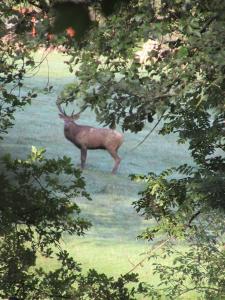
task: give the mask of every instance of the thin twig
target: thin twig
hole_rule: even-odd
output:
[[[225,293],[223,292],[221,293],[221,290],[213,287],[205,286],[201,286],[199,287],[187,288],[186,290],[180,293],[179,292],[179,296],[180,296],[194,290],[201,290],[199,291],[210,290],[220,292],[222,295],[225,295]]]
[[[152,133],[158,125],[164,116],[165,115],[165,111],[159,119],[154,126],[144,138],[144,139],[135,146],[128,151],[131,152],[135,150],[142,144],[143,144]]]
[[[46,3],[46,5],[42,4],[44,5],[39,4],[34,1],[30,0],[28,0],[28,3],[34,6],[42,11],[47,12],[45,13],[49,12],[49,7]]]
[[[136,265],[128,258],[129,263],[134,267]]]
[[[165,98],[170,97],[178,96],[178,94],[172,94],[168,93],[168,94],[159,95],[154,97],[151,97],[151,99],[156,100],[161,98]]]
[[[172,237],[169,237],[169,238],[161,242],[159,245],[148,252],[147,251],[147,255],[138,263],[130,270],[124,275],[126,275],[132,272],[138,267],[142,265],[144,261],[148,259],[150,254],[154,253],[155,251],[160,249],[161,248],[167,243],[171,240]]]
[[[30,76],[24,76],[25,78],[29,78],[33,77],[39,72],[41,64],[45,61],[50,53],[50,51],[47,51],[46,55],[44,55],[45,53],[44,54],[45,50],[42,55],[41,60],[34,66],[30,68],[27,72],[27,73],[31,73],[32,72],[36,69],[38,68],[38,70]]]
[[[195,214],[194,213],[188,222],[187,227],[191,227],[191,224],[194,219],[201,213],[201,210],[198,210]]]
[[[48,71],[47,74],[48,72],[47,79],[46,88],[49,87],[50,77],[50,71],[49,64],[47,56],[46,56],[47,70]]]
[[[217,14],[215,15],[208,19],[208,20],[200,31],[201,34],[205,32],[207,28],[219,15],[220,14]]]

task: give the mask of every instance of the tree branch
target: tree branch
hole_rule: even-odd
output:
[[[41,3],[37,4],[35,0],[28,0],[27,2],[32,5],[43,11],[47,13],[48,11],[49,13],[49,5],[48,7],[47,3],[43,3],[41,0]]]
[[[147,251],[147,255],[138,263],[130,270],[124,275],[124,276],[134,271],[137,267],[141,266],[143,262],[149,258],[149,255],[155,252],[161,248],[173,238],[171,237],[168,238],[160,243],[159,245],[148,252]]]
[[[215,15],[208,19],[208,20],[200,31],[201,34],[205,32],[210,24],[220,15],[218,14]]]
[[[192,216],[188,222],[187,227],[191,227],[191,224],[194,219],[201,213],[201,210],[199,210],[193,215]]]
[[[131,152],[138,148],[141,144],[143,144],[152,133],[159,124],[165,114],[165,111],[158,120],[154,126],[144,138],[141,142],[138,143],[135,147],[131,148],[132,149],[128,152]]]

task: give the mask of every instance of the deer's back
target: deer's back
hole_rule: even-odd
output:
[[[91,149],[108,149],[119,148],[123,141],[123,135],[120,133],[114,130],[106,128],[97,128],[89,126],[73,124],[76,125],[70,128],[65,128],[65,134],[66,138],[72,142],[79,148],[86,147],[84,148]]]

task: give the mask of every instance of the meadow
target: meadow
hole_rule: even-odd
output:
[[[125,132],[125,140],[119,151],[122,161],[119,171],[115,176],[111,175],[113,161],[109,154],[101,150],[88,152],[87,166],[83,173],[87,184],[87,189],[93,200],[87,201],[82,199],[78,200],[83,215],[91,221],[93,225],[84,237],[69,236],[65,235],[63,245],[83,266],[84,270],[95,268],[100,272],[104,272],[112,276],[117,276],[128,271],[146,255],[145,253],[150,249],[151,244],[137,239],[137,235],[147,226],[151,226],[153,221],[144,219],[138,215],[131,203],[139,198],[138,193],[144,186],[130,181],[129,174],[145,174],[149,172],[159,173],[167,168],[189,162],[191,159],[189,155],[187,145],[177,145],[175,135],[159,136],[157,127],[147,140],[136,149],[132,150],[146,135],[155,124],[146,124],[145,129],[137,134]],[[80,163],[80,151],[63,137],[63,122],[59,119],[56,104],[56,99],[66,84],[73,82],[75,76],[67,70],[67,66],[63,62],[68,59],[63,55],[53,51],[47,57],[40,66],[40,68],[30,71],[26,78],[22,93],[31,88],[38,92],[38,97],[23,110],[16,113],[14,126],[1,144],[1,154],[8,152],[15,158],[25,158],[30,151],[32,145],[46,148],[47,157],[56,158],[65,155],[71,157],[75,166]],[[152,270],[150,262],[145,262],[142,266],[136,269],[142,280],[152,283],[159,279],[152,277]],[[99,127],[103,126],[96,122],[94,113],[90,111],[84,111],[78,123]],[[40,61],[44,53],[41,49],[35,56],[37,61]],[[44,88],[50,85],[54,86],[50,92],[46,92]],[[44,258],[40,258],[39,263],[45,265]]]

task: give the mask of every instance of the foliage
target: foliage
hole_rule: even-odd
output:
[[[122,126],[125,130],[130,129],[135,132],[140,131],[146,121],[152,121],[156,111],[161,115],[165,110],[167,113],[164,119],[169,121],[170,126],[164,127],[165,133],[173,132],[175,128],[170,128],[175,122],[177,127],[181,129],[177,118],[183,119],[185,113],[190,125],[196,117],[192,108],[196,106],[196,114],[202,113],[202,126],[207,126],[205,118],[213,117],[215,121],[215,130],[221,129],[222,125],[217,129],[218,123],[223,117],[223,104],[220,99],[223,94],[223,47],[218,47],[218,42],[224,34],[222,29],[223,17],[219,16],[217,21],[213,23],[207,32],[200,33],[207,21],[215,13],[211,6],[208,11],[197,2],[197,8],[193,3],[193,13],[185,11],[180,18],[173,16],[167,16],[165,11],[159,20],[153,12],[153,8],[148,1],[134,1],[128,13],[126,7],[118,14],[106,20],[96,32],[95,28],[88,36],[89,43],[85,48],[74,51],[74,59],[70,62],[74,69],[75,74],[80,78],[81,84],[75,84],[73,96],[81,96],[90,107],[94,109],[99,120],[113,127],[117,123],[122,122]],[[217,107],[216,116],[210,116],[208,109],[212,109]],[[189,138],[188,132],[182,130],[182,139]],[[184,25],[193,23],[198,27],[194,30]],[[126,26],[128,34],[121,30]],[[198,13],[194,12],[198,8]]]
[[[179,296],[194,290],[200,294],[203,294],[206,299],[221,298],[225,295],[224,272],[218,272],[224,263],[224,194],[225,196],[224,174],[220,172],[208,172],[204,169],[202,170],[184,165],[177,168],[165,171],[161,175],[150,174],[146,176],[133,176],[132,180],[140,180],[146,182],[146,188],[141,194],[140,200],[136,201],[134,205],[139,213],[147,219],[154,218],[157,222],[156,226],[147,228],[139,237],[150,240],[168,235],[172,241],[181,240],[188,242],[189,248],[186,252],[178,251],[176,243],[168,243],[164,250],[163,255],[164,259],[172,255],[176,257],[171,266],[155,263],[155,272],[160,274],[161,284],[161,292],[169,298],[174,299],[174,296]],[[180,179],[171,178],[173,174],[179,175]]]
[[[13,34],[12,28],[16,27],[19,21],[18,14],[17,12],[13,10],[11,4],[6,1],[0,3],[0,17],[1,21],[0,32],[0,63],[1,67],[0,74],[0,140],[7,133],[7,129],[13,126],[14,120],[14,113],[19,109],[23,107],[27,104],[30,104],[32,99],[36,98],[36,94],[32,91],[29,91],[25,94],[22,93],[23,82],[25,75],[28,71],[33,69],[35,64],[31,54],[31,50],[35,50],[35,46],[32,44],[26,44],[26,38],[22,39],[14,33]]]
[[[147,219],[153,218],[157,221],[155,226],[146,229],[141,237],[149,240],[169,236],[169,239],[184,240],[189,246],[189,251],[178,253],[173,266],[155,264],[155,272],[159,274],[162,282],[162,290],[170,299],[194,289],[208,299],[225,297],[224,273],[217,272],[224,263],[224,223],[224,198],[225,194],[224,177],[225,168],[224,153],[224,108],[225,80],[224,46],[225,5],[223,1],[166,0],[160,1],[135,0],[118,2],[116,7],[104,7],[104,1],[83,2],[95,11],[97,17],[90,27],[82,29],[79,41],[58,36],[54,44],[66,42],[67,52],[73,57],[67,62],[71,71],[78,77],[78,81],[64,90],[63,97],[66,102],[78,97],[83,99],[82,110],[89,106],[96,114],[98,121],[113,127],[120,123],[123,130],[130,130],[135,133],[141,131],[146,123],[158,120],[156,124],[161,124],[160,133],[164,135],[176,132],[178,144],[188,142],[195,166],[182,166],[157,174],[133,176],[134,179],[144,182],[147,186],[141,194],[140,200],[134,203],[137,210]],[[23,66],[32,64],[26,51],[22,52],[23,67],[18,71],[18,57],[14,43],[11,53],[8,47],[9,56],[4,56],[1,79],[3,83],[1,132],[6,132],[7,128],[12,125],[13,114],[17,106],[21,107],[35,95],[30,94],[25,98],[18,99],[7,84],[12,83],[20,87],[25,70]],[[134,297],[123,287],[127,280],[114,282],[110,279],[91,271],[91,281],[87,277],[80,280],[76,279],[80,286],[88,284],[86,297],[105,297],[109,291],[111,297]],[[61,268],[50,274],[45,275],[40,287],[44,291],[43,284],[49,283],[50,290],[45,295],[57,294],[57,284],[63,288],[70,286],[76,276],[70,269],[79,269],[69,258],[61,253],[58,258],[70,265],[66,273],[69,277],[63,278],[65,269]],[[32,280],[25,266],[34,264],[35,256],[33,252],[26,254],[24,250],[29,234],[34,234],[28,231],[17,246],[22,255],[12,253],[12,258],[20,257],[17,263],[22,265],[18,270],[23,283]],[[33,45],[50,43],[43,38],[50,23],[44,20],[39,23],[42,34],[29,43],[26,35],[27,29],[20,26],[16,37],[23,41],[26,49]],[[26,201],[17,190],[20,182],[25,185],[25,195],[37,194],[37,200],[45,195],[33,185],[28,189],[20,175],[16,184],[11,185],[3,175],[3,183],[9,196],[15,193]],[[54,233],[44,231],[44,235],[51,239],[51,234],[56,234],[51,242],[57,241],[64,229],[73,232],[83,233],[82,227],[68,227],[68,213],[64,224],[59,222],[54,218]],[[44,1],[25,1],[33,4],[46,13],[51,12],[51,7]],[[67,188],[45,175],[45,182],[52,188],[56,187],[63,192]],[[8,159],[5,164],[9,172],[18,167],[27,167],[26,163],[12,162]],[[11,231],[15,238],[11,235],[2,249],[6,257],[6,246],[14,241],[20,241],[17,231]],[[7,210],[5,227],[15,230],[12,219],[16,217]],[[161,295],[150,286],[145,293],[153,298]],[[2,4],[3,14],[8,19],[9,4]],[[41,216],[37,215],[36,224],[31,222],[31,226],[43,226]],[[164,255],[169,255],[176,250],[170,243]],[[23,174],[27,180],[38,168]],[[110,288],[116,289],[122,281],[122,288],[119,294]],[[51,220],[51,214],[46,213],[45,226],[49,226],[47,219]],[[22,207],[18,207],[19,218],[24,218]],[[23,232],[23,226],[15,226],[19,233]],[[52,191],[47,188],[46,195],[52,197]],[[98,281],[96,293],[94,280]],[[67,292],[71,296],[73,292],[68,288]],[[43,275],[40,270],[38,282]],[[107,288],[103,289],[103,278]],[[187,283],[191,283],[191,288],[187,288]],[[15,293],[15,285],[10,292]],[[64,166],[69,162],[63,159]],[[47,168],[53,168],[50,162]],[[47,251],[43,243],[43,251]]]
[[[222,246],[224,234],[221,225],[224,217],[225,179],[224,142],[224,95],[225,91],[224,78],[224,46],[225,5],[219,1],[162,1],[160,6],[153,1],[133,1],[126,7],[122,7],[120,11],[103,21],[96,32],[95,27],[88,34],[88,44],[80,50],[70,49],[75,58],[68,63],[80,81],[65,91],[65,99],[69,100],[79,96],[83,99],[83,107],[88,106],[95,111],[99,121],[114,128],[119,123],[123,129],[135,132],[142,130],[146,122],[152,122],[156,119],[162,120],[159,132],[163,135],[177,133],[177,143],[188,143],[195,165],[178,167],[159,174],[137,175],[132,178],[146,183],[146,188],[141,194],[140,200],[134,203],[137,211],[147,219],[154,218],[157,222],[155,226],[148,228],[140,237],[147,239],[165,238],[168,234],[172,239],[188,241],[190,252],[180,254],[172,267],[156,265],[155,271],[160,274],[164,293],[169,297],[188,292],[187,283],[191,283],[193,289],[201,293],[207,298],[224,296],[224,274],[218,275],[218,266],[224,264],[224,254]],[[153,289],[149,293],[153,298]],[[176,250],[172,247],[169,252]]]
[[[100,299],[105,300],[110,299],[121,300],[119,299],[130,300],[135,300],[138,294],[142,294],[145,290],[141,283],[139,283],[137,288],[135,287],[130,288],[125,286],[128,283],[137,283],[138,281],[137,275],[133,274],[129,274],[121,275],[116,281],[112,278],[107,278],[106,274],[99,274],[94,270],[90,270],[87,276],[82,278],[79,281],[79,290],[80,294],[77,299]]]
[[[91,224],[79,217],[80,210],[76,203],[71,200],[75,197],[82,196],[89,199],[89,195],[84,190],[85,184],[80,171],[74,170],[70,160],[65,157],[57,160],[44,158],[44,149],[37,150],[33,146],[31,155],[25,160],[12,160],[9,155],[5,156],[3,160],[4,165],[4,170],[1,174],[1,221],[1,247],[0,254],[1,276],[0,285],[1,297],[12,295],[23,298],[31,297],[31,291],[35,289],[40,283],[38,277],[40,271],[36,270],[29,272],[31,266],[35,267],[37,256],[39,252],[46,257],[51,257],[54,252],[52,246],[59,247],[63,232],[67,232],[71,234],[75,233],[79,235],[83,235],[85,231]],[[67,261],[65,256],[60,249],[58,256],[60,260],[66,265]],[[73,270],[79,269],[75,264]],[[48,282],[46,278],[42,278],[44,280]]]
[[[69,158],[65,157],[57,160],[44,158],[44,149],[38,150],[33,146],[31,155],[25,160],[14,160],[8,155],[3,158],[4,171],[0,174],[1,192],[0,204],[1,214],[1,235],[0,266],[1,270],[0,291],[1,297],[14,296],[18,299],[46,299],[46,297],[53,299],[98,299],[136,299],[134,295],[142,291],[141,284],[137,289],[125,287],[128,283],[137,282],[137,276],[133,274],[122,276],[117,279],[109,278],[104,274],[100,274],[93,270],[88,270],[87,276],[83,274],[80,266],[61,246],[61,240],[64,233],[83,235],[91,224],[79,216],[80,210],[75,201],[76,197],[84,197],[90,200],[90,197],[85,190],[85,183],[80,171],[74,169]],[[46,262],[56,256],[59,266],[54,270],[47,271],[36,266],[36,262],[39,256],[45,257]]]
[[[1,117],[0,122],[0,138],[2,139],[3,135],[7,133],[7,129],[13,125],[14,118],[14,114],[17,109],[22,107],[30,103],[32,99],[36,97],[36,95],[33,91],[29,91],[26,95],[21,95],[21,88],[23,85],[22,81],[25,73],[28,68],[33,65],[33,60],[23,47],[21,44],[18,48],[14,53],[14,46],[10,42],[6,44],[0,40],[1,50],[1,56],[0,91],[0,113]]]

